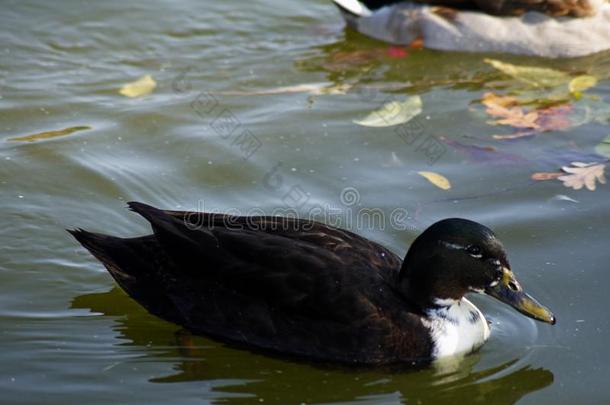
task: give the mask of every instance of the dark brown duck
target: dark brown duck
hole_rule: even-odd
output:
[[[475,222],[462,219],[446,219],[431,226],[414,241],[404,261],[386,248],[353,233],[316,222],[277,217],[234,217],[209,213],[165,211],[134,201],[129,207],[152,225],[153,235],[128,239],[76,230],[69,232],[99,260],[127,293],[154,315],[187,328],[193,332],[258,349],[315,360],[355,364],[419,363],[454,354],[475,350],[489,337],[489,328],[483,314],[463,296],[471,292],[486,293],[499,299],[534,319],[554,323],[554,316],[523,291],[511,272],[504,249],[491,230]]]

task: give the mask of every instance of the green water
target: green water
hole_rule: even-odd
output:
[[[0,15],[0,403],[11,404],[346,403],[602,403],[610,401],[610,368],[608,298],[610,251],[609,185],[598,185],[596,191],[566,189],[559,181],[532,182],[533,172],[553,172],[573,161],[600,161],[593,148],[610,133],[607,116],[600,112],[610,99],[609,53],[571,61],[549,61],[494,55],[508,62],[550,67],[574,74],[595,74],[601,81],[574,105],[573,116],[583,124],[514,141],[496,141],[490,136],[511,130],[490,125],[478,98],[503,76],[482,61],[487,56],[408,50],[408,55],[344,30],[339,14],[328,1],[106,1],[102,2],[3,0]],[[472,297],[493,324],[491,340],[477,353],[468,357],[457,369],[391,370],[354,370],[264,356],[184,332],[178,327],[154,318],[119,291],[106,271],[63,230],[72,226],[125,236],[150,232],[144,221],[124,208],[130,199],[166,208],[248,212],[295,208],[302,216],[321,206],[330,219],[403,254],[411,241],[429,223],[448,216],[468,217],[492,227],[507,246],[512,267],[530,293],[555,311],[557,326],[535,323],[491,299]],[[423,137],[417,142],[389,128],[366,128],[352,123],[389,101],[416,95],[423,99],[423,113],[407,128]],[[118,94],[119,87],[149,73],[158,87],[145,97],[129,98]],[[286,91],[285,87],[314,83],[349,88],[344,95]],[[16,142],[9,138],[84,126],[90,129],[31,142]],[[433,155],[421,142],[441,139],[496,149],[476,149],[451,145]],[[417,174],[418,170],[441,173],[451,181],[451,190],[440,190]],[[352,219],[364,209],[378,209],[384,220],[366,226]]]

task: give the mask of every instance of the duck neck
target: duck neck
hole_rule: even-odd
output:
[[[435,359],[460,354],[465,354],[475,350],[479,347],[489,338],[490,332],[486,319],[478,308],[465,298],[457,300],[450,299],[436,300],[435,306],[426,309],[426,318],[422,321],[429,328],[434,349],[432,354]]]
[[[463,298],[463,296],[453,296],[451,297],[439,294],[429,283],[422,283],[406,277],[399,280],[399,289],[403,297],[418,307],[423,313],[427,313],[431,311],[450,307],[459,304]]]

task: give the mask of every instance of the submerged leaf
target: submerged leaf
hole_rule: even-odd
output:
[[[492,92],[486,92],[481,99],[481,103],[489,108],[497,108],[499,107],[508,108],[516,106],[520,104],[520,101],[516,97],[500,95],[496,93]]]
[[[531,176],[532,180],[543,181],[556,179],[564,175],[564,173],[560,172],[538,172],[533,174]]]
[[[485,62],[491,65],[495,68],[519,81],[523,82],[535,87],[554,87],[566,83],[570,81],[570,77],[567,73],[547,68],[514,65],[497,60],[491,59],[485,59]]]
[[[513,139],[535,135],[544,132],[565,130],[571,128],[573,124],[569,117],[569,113],[573,110],[571,105],[561,105],[550,107],[537,109],[527,112],[519,107],[514,107],[510,109],[505,109],[506,118],[492,122],[495,124],[509,125],[515,128],[519,128],[528,129],[525,131],[519,131],[513,134],[503,135],[493,135],[493,139],[504,140]],[[499,110],[495,110],[494,113],[503,113]]]
[[[146,75],[133,82],[123,85],[119,91],[119,93],[127,97],[137,97],[149,94],[156,88],[156,82],[151,75]]]
[[[539,117],[537,121],[539,132],[552,131],[557,131],[569,129],[573,126],[573,124],[569,117],[570,112],[573,110],[572,105],[561,105],[540,109],[537,110]]]
[[[605,138],[595,147],[595,151],[596,153],[605,157],[610,158],[610,135]]]
[[[606,180],[604,174],[605,164],[593,163],[588,163],[572,162],[573,167],[565,166],[561,168],[566,174],[558,177],[566,187],[570,187],[576,190],[580,189],[584,186],[591,191],[596,190],[596,180],[601,184],[605,184]]]
[[[503,119],[499,119],[493,122],[494,124],[501,125],[507,125],[511,126],[515,128],[524,128],[537,129],[540,127],[537,123],[539,116],[537,111],[525,112],[522,108],[514,107],[506,111],[506,115]]]
[[[10,138],[9,137],[8,141],[22,142],[33,142],[45,139],[54,138],[68,135],[78,131],[87,130],[92,128],[89,126],[75,126],[59,130],[47,131],[29,135]]]
[[[496,125],[509,125],[518,128],[538,128],[536,121],[539,115],[535,112],[527,112],[522,108],[517,105],[517,101],[514,97],[502,96],[492,93],[485,93],[482,99],[482,103],[487,107],[486,112],[492,116],[500,118],[489,123]]]
[[[450,181],[442,175],[434,172],[426,171],[421,171],[417,173],[424,177],[433,184],[438,187],[444,190],[449,190],[451,187]]]
[[[409,121],[422,112],[422,99],[418,96],[412,96],[403,102],[393,101],[387,103],[378,110],[374,111],[361,120],[354,120],[353,122],[359,125],[370,127],[388,127],[403,124]]]
[[[519,156],[509,153],[497,150],[495,147],[489,146],[482,146],[464,143],[441,136],[440,140],[446,144],[463,153],[471,160],[476,163],[495,164],[513,164],[522,163],[526,161],[525,159]]]

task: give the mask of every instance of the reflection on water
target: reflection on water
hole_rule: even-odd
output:
[[[73,299],[72,308],[89,310],[109,316],[118,316],[115,330],[130,342],[122,344],[151,347],[150,356],[163,358],[173,363],[174,372],[170,375],[149,379],[155,383],[179,383],[183,382],[225,380],[226,384],[214,389],[222,394],[217,401],[222,403],[239,404],[250,403],[253,398],[261,398],[266,403],[278,404],[295,403],[317,403],[337,401],[348,401],[366,398],[382,399],[387,397],[411,403],[478,403],[491,400],[500,404],[511,404],[528,394],[551,385],[554,379],[551,371],[541,368],[533,368],[514,359],[481,370],[477,368],[481,355],[476,353],[466,357],[455,371],[443,371],[433,367],[418,370],[390,369],[355,369],[281,359],[231,347],[204,337],[194,336],[176,326],[164,322],[150,323],[152,317],[116,287],[109,292],[82,295]]]
[[[492,87],[502,76],[490,70],[483,61],[491,55],[485,54],[450,52],[433,52],[402,48],[374,41],[348,30],[340,40],[313,47],[306,55],[297,59],[296,65],[301,71],[323,73],[334,85],[346,84],[353,85],[365,101],[374,98],[379,90],[409,92],[417,95],[443,85],[446,89],[476,91]],[[610,77],[608,66],[610,51],[581,58],[576,63],[572,60],[556,60],[552,68],[575,73],[586,73],[602,78]],[[545,60],[529,57],[497,55],[500,59],[507,59],[516,64],[545,66]]]

